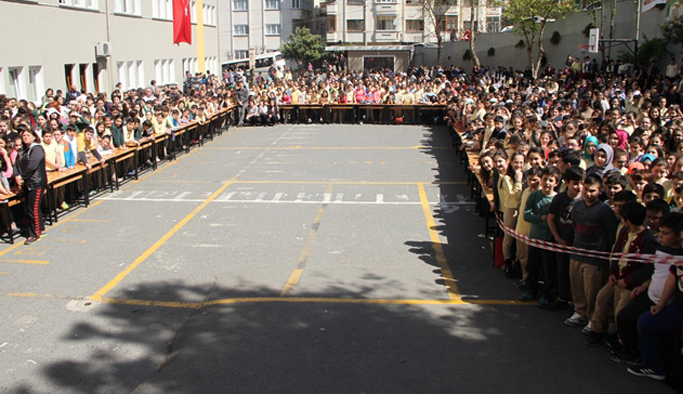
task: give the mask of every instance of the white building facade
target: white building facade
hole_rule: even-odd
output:
[[[249,57],[249,49],[253,48],[256,55],[264,53],[277,51],[296,27],[313,27],[315,18],[313,0],[218,0],[220,4],[219,8],[221,51],[220,58],[222,62],[230,60],[245,59]]]
[[[420,0],[322,0],[320,6],[321,14],[327,17],[325,22],[326,40],[328,44],[339,44],[360,43],[364,44],[437,43],[434,24],[431,18],[424,14],[424,6]],[[444,41],[463,37],[465,31],[471,28],[473,19],[476,32],[492,32],[499,31],[501,27],[502,9],[484,0],[475,1],[474,15],[472,19],[472,0],[458,0],[439,16],[439,33]]]
[[[192,44],[173,45],[173,0],[28,0],[14,1],[0,0],[0,23],[3,27],[4,37],[0,44],[0,94],[35,101],[40,100],[47,88],[66,90],[72,83],[88,92],[111,92],[119,81],[125,89],[149,86],[150,80],[156,80],[158,85],[182,83],[185,71],[195,72],[208,70],[216,74],[220,71],[217,0],[204,0],[192,1]]]

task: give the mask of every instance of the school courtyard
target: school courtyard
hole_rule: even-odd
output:
[[[0,391],[6,393],[407,393],[449,392],[472,393],[603,393],[670,393],[665,384],[629,375],[625,366],[609,361],[607,348],[587,348],[580,330],[562,325],[569,312],[548,312],[516,301],[521,292],[493,266],[489,241],[484,235],[484,219],[474,212],[465,170],[453,150],[447,129],[442,126],[316,125],[280,125],[269,128],[237,128],[120,188],[61,218],[40,241],[30,246],[2,244],[0,251]]]

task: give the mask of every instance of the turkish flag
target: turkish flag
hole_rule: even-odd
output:
[[[190,0],[173,0],[173,43],[178,44],[184,42],[192,45],[191,13],[190,8]]]

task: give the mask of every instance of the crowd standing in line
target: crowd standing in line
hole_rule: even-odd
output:
[[[595,59],[569,57],[563,68],[556,70],[548,65],[535,80],[527,70],[521,73],[506,69],[478,69],[468,76],[461,75],[451,81],[455,93],[449,100],[448,123],[466,137],[462,148],[478,156],[478,163],[470,165],[486,189],[494,195],[491,207],[505,225],[530,239],[525,243],[506,232],[503,240],[504,272],[521,290],[520,301],[537,301],[538,307],[548,311],[568,310],[571,315],[563,321],[566,326],[579,327],[586,336],[585,344],[592,347],[608,345],[611,361],[627,364],[631,374],[663,381],[669,376],[681,349],[681,328],[683,321],[683,267],[648,261],[647,256],[683,256],[683,114],[680,109],[683,72],[673,57],[664,74],[654,64],[633,71],[606,58],[600,65]],[[549,250],[538,240],[592,251],[564,253]],[[642,258],[609,258],[609,252],[646,255]]]
[[[5,236],[12,236],[19,230],[27,234],[26,244],[32,244],[46,235],[42,206],[47,205],[43,195],[48,182],[48,172],[66,172],[80,165],[90,169],[97,161],[104,163],[104,156],[114,152],[133,148],[164,135],[168,136],[158,149],[156,157],[146,151],[141,167],[147,167],[170,156],[173,152],[199,143],[198,131],[181,134],[179,140],[175,141],[174,131],[193,121],[204,121],[218,111],[229,106],[230,92],[224,82],[209,74],[192,76],[188,75],[183,89],[174,85],[158,87],[153,80],[147,88],[122,91],[119,84],[110,95],[87,93],[73,85],[65,92],[49,88],[38,103],[0,95],[0,195],[25,192],[24,211],[16,210],[13,215],[17,223],[3,229]],[[60,209],[67,210],[70,203],[78,197],[76,192],[66,193],[64,187],[56,189],[54,204]],[[129,177],[133,175],[133,162],[119,163],[116,173]],[[92,177],[91,182],[98,186],[98,178]]]
[[[344,121],[343,115],[325,110],[327,104],[448,104],[445,116],[450,126],[465,132],[468,140],[464,147],[479,154],[479,165],[472,168],[495,197],[491,209],[499,213],[505,225],[531,238],[601,252],[620,252],[683,256],[683,114],[680,109],[683,78],[674,58],[663,75],[654,64],[631,72],[626,66],[607,59],[601,62],[570,57],[559,71],[548,64],[539,78],[533,79],[530,70],[516,71],[511,68],[475,68],[470,74],[457,67],[412,67],[404,74],[385,69],[360,72],[331,67],[318,72],[308,69],[295,79],[290,70],[272,68],[264,75],[228,69],[221,78],[187,74],[182,90],[175,86],[157,87],[154,81],[145,89],[91,95],[71,87],[66,93],[49,89],[39,104],[0,96],[0,184],[2,193],[17,185],[27,192],[25,224],[29,229],[28,244],[44,236],[44,227],[38,206],[47,171],[63,171],[81,163],[87,166],[91,156],[99,160],[110,151],[134,146],[235,104],[234,124],[272,125],[284,121],[315,122]],[[523,291],[520,300],[534,300],[545,310],[570,310],[572,315],[563,322],[568,326],[581,326],[589,346],[609,345],[612,361],[628,364],[629,373],[663,381],[671,364],[670,350],[681,341],[661,333],[680,333],[683,320],[683,270],[675,266],[626,260],[613,261],[594,255],[555,253],[517,241],[507,234],[504,241],[505,274]],[[409,114],[397,114],[391,119],[377,119],[383,114],[358,109],[355,120],[396,122]],[[173,149],[197,142],[198,136],[185,136],[177,143],[169,140],[159,157],[149,157],[149,161],[161,159]],[[285,120],[281,105],[320,104],[324,109],[292,111]]]

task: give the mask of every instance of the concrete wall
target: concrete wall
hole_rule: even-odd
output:
[[[556,69],[564,65],[567,55],[584,56],[601,59],[603,53],[593,54],[584,54],[579,49],[579,44],[588,44],[588,38],[583,35],[583,29],[593,20],[590,12],[579,12],[568,16],[566,19],[547,24],[544,45],[547,59]],[[478,34],[475,41],[476,51],[483,66],[498,66],[513,67],[517,70],[524,70],[528,64],[526,49],[519,49],[514,46],[523,38],[511,32],[506,33],[486,33]],[[637,3],[630,1],[617,2],[617,10],[615,27],[613,38],[635,38],[635,32]],[[470,70],[472,66],[472,62],[463,61],[462,56],[469,47],[469,42],[445,42],[442,55],[442,63],[447,66],[454,65]],[[642,14],[641,23],[641,42],[643,37],[653,38],[661,36],[660,25],[666,20],[667,10],[660,10],[656,8]],[[433,65],[437,63],[436,48],[416,48],[413,64]],[[605,21],[603,27],[603,38],[609,38],[609,5],[605,10]],[[550,38],[555,30],[561,33],[561,43],[556,46],[550,43]],[[611,59],[616,59],[620,50],[627,51],[624,46],[614,46],[611,51]],[[675,57],[680,58],[681,50],[681,45],[673,46],[669,45],[669,49]],[[487,52],[492,46],[495,50],[495,57],[488,56]],[[668,63],[668,57],[660,60],[660,68]],[[598,27],[600,23],[600,16],[598,11]]]
[[[74,82],[80,87],[93,92],[98,85],[100,91],[110,92],[118,81],[117,63],[130,61],[141,62],[140,86],[145,86],[153,79],[157,79],[155,60],[167,59],[172,61],[172,69],[169,73],[170,82],[183,82],[183,59],[194,59],[198,58],[196,24],[193,23],[193,44],[172,45],[172,21],[152,18],[152,1],[140,0],[140,16],[115,14],[115,0],[99,0],[97,9],[86,9],[60,5],[59,0],[41,0],[37,2],[15,2],[0,0],[0,24],[3,28],[3,38],[0,43],[0,94],[11,94],[13,89],[9,71],[23,68],[24,98],[38,100],[48,87],[65,90],[66,86],[65,65],[75,64]],[[219,67],[219,43],[217,27],[204,25],[205,57],[213,60],[205,66],[213,72],[217,72]],[[111,41],[112,56],[105,58],[96,57],[95,48],[99,41]],[[78,71],[80,64],[87,68],[86,72],[90,80],[81,85]],[[42,69],[38,81],[30,81],[28,70],[38,68]],[[100,72],[98,76],[93,76],[94,63],[98,65]],[[215,6],[217,0],[204,0],[204,4]],[[109,38],[107,32],[107,20],[109,24]]]

